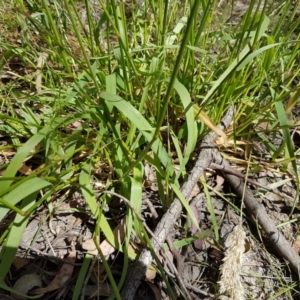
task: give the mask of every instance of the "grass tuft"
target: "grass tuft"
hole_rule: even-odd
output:
[[[260,162],[255,159],[264,152],[268,153],[269,164],[279,164],[285,173],[291,167],[298,196],[299,182],[296,160],[297,156],[290,130],[299,126],[293,113],[298,106],[299,86],[299,8],[290,1],[249,1],[245,6],[244,1],[115,1],[45,1],[0,1],[0,105],[0,153],[4,158],[0,168],[0,223],[10,214],[14,216],[11,225],[1,233],[0,272],[0,283],[4,281],[10,269],[29,218],[44,209],[47,219],[53,218],[59,204],[70,201],[67,196],[79,191],[87,206],[74,211],[85,213],[94,223],[95,236],[103,236],[124,254],[121,282],[116,282],[107,264],[105,268],[117,298],[128,267],[128,249],[133,237],[145,244],[149,241],[143,225],[130,208],[121,208],[118,216],[113,214],[114,198],[110,195],[101,195],[102,190],[111,190],[129,199],[135,210],[141,213],[143,192],[147,189],[145,176],[148,171],[156,183],[155,191],[159,197],[159,205],[163,211],[168,207],[188,173],[200,140],[211,130],[215,130],[223,139],[220,148],[234,161],[240,161],[242,166],[249,164],[253,170],[260,170]],[[237,110],[232,128],[226,132],[217,131],[216,126],[231,105],[236,105]],[[126,233],[124,241],[115,241],[113,221],[122,215],[126,215]],[[82,286],[92,257],[86,255],[76,286]],[[218,225],[211,200],[208,204],[214,225],[213,240],[219,241]],[[188,215],[195,219],[186,199],[182,199]],[[282,135],[282,145],[273,145],[279,131]],[[237,154],[240,149],[243,155]]]

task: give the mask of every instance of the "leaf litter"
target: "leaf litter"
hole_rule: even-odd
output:
[[[205,195],[200,195],[201,190],[196,190],[192,196],[192,210],[197,221],[197,226],[183,213],[171,235],[176,248],[181,249],[181,254],[184,259],[184,268],[181,275],[191,291],[203,299],[212,299],[214,290],[220,279],[219,269],[225,260],[229,261],[226,249],[231,249],[230,253],[237,250],[233,242],[249,244],[248,249],[241,251],[234,259],[239,258],[240,277],[237,285],[244,289],[243,293],[258,299],[267,299],[275,294],[277,299],[285,299],[282,280],[286,283],[292,283],[292,276],[289,272],[284,278],[280,272],[283,261],[273,252],[271,247],[266,240],[262,238],[264,234],[260,229],[254,234],[253,225],[247,223],[241,228],[238,218],[239,214],[235,208],[239,206],[239,202],[232,194],[233,192],[219,172],[211,175],[207,171],[208,183],[211,187],[211,197],[220,233],[220,241],[215,241],[211,230],[212,218],[207,208]],[[87,219],[82,210],[89,211],[82,200],[80,205],[75,201],[70,199],[62,204],[63,210],[59,211],[61,195],[57,195],[56,208],[51,220],[50,226],[49,213],[45,207],[36,215],[32,217],[23,236],[17,256],[14,263],[17,273],[12,271],[15,289],[25,294],[42,294],[64,289],[68,287],[70,291],[65,291],[67,300],[74,287],[74,281],[76,274],[77,262],[81,263],[83,256],[88,252],[97,256],[98,252],[92,236],[94,219]],[[270,176],[273,171],[268,168],[260,171],[254,178],[262,185],[270,186],[275,193],[262,191],[258,194],[255,187],[249,183],[258,200],[266,204],[268,213],[295,250],[299,252],[298,227],[288,221],[299,219],[298,209],[290,216],[288,215],[293,204],[290,200],[282,199],[278,194],[285,194],[287,199],[293,199],[295,195],[295,189],[290,178],[283,178],[282,174]],[[157,201],[159,197],[157,185],[157,180],[154,170],[150,168],[145,175],[144,196],[152,203],[156,203],[155,207],[144,206],[142,213],[153,227],[157,223],[153,216],[162,217],[163,209]],[[157,279],[157,272],[152,270],[151,275],[146,276],[145,292],[138,291],[138,299],[169,299],[164,282]],[[103,237],[100,248],[107,260],[111,262],[113,273],[116,277],[120,276],[122,265],[118,259],[122,254]],[[125,234],[124,219],[120,217],[126,210],[125,205],[119,205],[109,208],[109,213],[118,218],[116,222],[112,222],[114,237],[119,244],[123,243]],[[109,296],[111,292],[110,285],[106,277],[102,276],[105,286],[109,288],[102,294],[97,292],[86,292],[86,296],[93,297]],[[38,275],[30,273],[18,276],[19,271],[29,272],[33,264],[39,268]],[[131,252],[138,254],[143,247],[143,241],[136,240],[136,248]],[[28,175],[33,171],[24,164],[19,173]],[[230,204],[225,202],[218,197],[219,193],[229,195]],[[249,235],[245,239],[244,234],[234,235],[236,229],[246,230]],[[41,91],[41,80],[37,77],[37,91]],[[25,71],[17,64],[11,68],[18,68],[20,73]],[[73,124],[75,129],[82,124],[76,120]],[[175,257],[169,253],[169,259],[175,264]],[[97,273],[102,268],[101,264],[95,267]],[[32,289],[33,287],[42,286],[40,278],[43,278],[43,287]],[[162,259],[163,267],[171,271]],[[174,287],[175,293],[179,297],[180,291]],[[96,290],[100,283],[94,280]],[[83,199],[80,191],[76,191],[77,195]],[[76,219],[80,219],[80,223],[76,225]],[[185,223],[189,223],[187,231],[185,227]],[[21,285],[24,289],[20,290],[17,285]],[[219,142],[220,148],[225,143]],[[186,239],[193,239],[192,244]],[[228,285],[232,289],[232,281]],[[23,262],[18,261],[21,257]]]

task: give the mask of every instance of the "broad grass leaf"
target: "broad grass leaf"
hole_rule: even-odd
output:
[[[73,160],[73,154],[75,153],[76,149],[77,142],[74,138],[74,140],[72,140],[64,147],[66,148],[61,150],[64,151],[64,156],[67,158],[64,158],[64,165],[66,169],[67,170],[71,170],[65,174],[62,178],[63,181],[66,181],[73,176],[74,172],[73,168],[72,170]]]
[[[122,249],[122,248],[118,241],[115,240],[113,232],[104,215],[98,216],[99,212],[99,209],[97,204],[97,200],[94,194],[94,192],[90,182],[91,180],[91,170],[92,166],[90,164],[86,164],[82,170],[80,174],[79,179],[80,184],[83,195],[89,206],[94,217],[98,217],[98,225],[106,237],[109,242],[113,247],[118,249]]]
[[[12,190],[6,194],[2,196],[3,199],[11,205],[15,205],[21,201],[25,198],[35,193],[37,193],[41,190],[51,185],[51,183],[40,178],[31,178],[25,181],[24,181],[20,184],[16,184],[16,187],[12,187]],[[0,204],[0,222],[4,217],[11,209],[12,208],[5,207],[5,205],[1,203]]]
[[[182,151],[181,152],[180,142],[178,138],[172,130],[170,128],[170,136],[173,142],[176,152],[178,161],[179,161],[180,168],[177,173],[176,175],[176,179],[178,179],[181,175],[182,173],[183,177],[186,173],[185,168],[185,164]]]
[[[30,138],[21,148],[19,148],[17,152],[7,168],[3,176],[2,180],[6,181],[1,181],[1,189],[2,191],[6,189],[10,186],[13,181],[12,177],[13,178],[16,174],[29,154],[35,147],[37,145],[45,138],[51,129],[51,126],[46,126],[41,130]],[[11,179],[5,180],[5,179],[6,177]]]
[[[133,172],[133,177],[130,177],[131,182],[130,201],[130,202],[137,212],[139,213],[141,212],[142,198],[143,182],[143,178],[144,168],[142,163],[139,163],[134,167]],[[135,230],[138,237],[141,238],[140,234],[141,234],[142,230],[140,228],[140,221],[137,217],[133,211],[130,212],[132,213],[128,215],[130,216],[134,215],[134,218]]]
[[[262,58],[262,66],[267,74],[272,64],[273,60],[275,56],[275,52],[274,48],[272,48],[265,50],[265,51]],[[267,43],[269,45],[274,45],[275,43],[273,37],[269,36],[266,37]]]
[[[116,80],[116,74],[110,74],[106,76],[106,91],[112,93],[112,94],[116,94],[117,87]],[[112,112],[113,107],[114,106],[108,103],[107,104],[109,105],[107,105],[110,112]]]
[[[280,45],[280,43],[276,43],[274,44],[265,46],[255,51],[248,55],[238,67],[237,70],[241,70],[243,68],[248,64],[256,57],[262,53],[275,47],[279,45]]]
[[[2,282],[5,278],[10,269],[21,241],[23,234],[28,222],[29,218],[17,214],[14,220],[14,222],[9,232],[4,245],[3,246],[0,255],[0,282]],[[27,210],[33,206],[35,202],[37,194],[38,194],[39,190],[34,191],[28,196],[20,195],[18,197],[23,196],[24,199],[20,207],[22,210]],[[29,244],[32,241],[28,241]]]
[[[186,149],[184,155],[183,163],[184,165],[189,161],[190,157],[194,150],[197,142],[198,132],[198,131],[195,120],[194,111],[190,95],[185,86],[182,84],[177,80],[174,83],[174,88],[177,92],[184,108],[184,113],[186,117],[186,118],[188,133]]]

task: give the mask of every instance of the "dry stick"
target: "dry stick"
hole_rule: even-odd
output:
[[[300,258],[298,254],[294,251],[288,242],[282,234],[277,228],[273,221],[269,216],[266,211],[263,205],[259,203],[257,199],[255,199],[250,189],[244,186],[244,182],[238,177],[234,175],[224,172],[224,177],[235,190],[238,196],[241,198],[244,196],[244,203],[248,211],[263,229],[267,237],[269,238],[277,252],[290,263],[291,268],[300,276]],[[228,169],[232,169],[228,161],[222,157],[220,153],[214,150],[215,160],[218,164],[223,166]]]
[[[202,141],[199,155],[194,167],[190,173],[187,181],[182,185],[181,192],[185,199],[188,199],[193,189],[201,176],[211,163],[213,158],[212,151],[214,147],[214,143],[218,136],[215,132],[210,132]],[[149,249],[144,249],[133,267],[129,270],[121,294],[122,300],[129,300],[134,299],[135,294],[144,276],[146,271],[152,262],[153,258]],[[157,239],[151,239],[154,252],[158,252],[160,248],[159,243],[163,244],[167,236],[171,231],[182,212],[182,205],[179,199],[176,198],[162,218],[157,227],[154,233]],[[233,118],[234,108],[232,107],[228,109],[228,110],[221,123],[218,127],[222,130],[229,126]]]
[[[184,292],[184,294],[188,300],[192,300],[192,299],[187,289],[182,276],[184,269],[184,259],[179,253],[175,247],[172,239],[171,236],[167,236],[166,240],[169,247],[170,252],[172,253],[176,260],[177,270],[174,265],[173,263],[173,271],[177,279],[179,285],[181,289],[181,292]]]
[[[219,165],[215,163],[211,163],[211,164],[209,167],[209,169],[216,170],[234,175],[240,178],[244,181],[246,180],[247,182],[253,185],[255,185],[261,188],[271,192],[274,194],[278,195],[288,200],[293,202],[294,200],[294,198],[277,191],[276,192],[274,188],[270,188],[268,187],[263,185],[256,181],[246,177],[245,175],[231,168],[229,169],[222,165]]]
[[[185,287],[183,279],[181,277],[180,273],[176,268],[168,256],[165,250],[163,245],[157,240],[154,234],[151,230],[147,225],[144,219],[137,211],[132,205],[129,200],[121,195],[111,191],[103,191],[103,193],[109,194],[117,197],[121,200],[125,202],[125,204],[129,206],[133,211],[138,218],[143,224],[145,228],[147,231],[158,244],[160,248],[163,252],[161,253],[169,265],[171,270],[172,269],[175,276],[178,280],[180,284],[180,287],[182,287],[182,291],[184,292],[187,299],[191,300],[189,293]],[[172,243],[173,247],[172,248],[169,243],[169,246],[171,252],[175,255],[176,251],[179,256],[180,256]],[[176,259],[179,263],[179,259],[177,255]]]
[[[81,292],[80,296],[80,300],[84,300],[87,286],[93,270],[95,265],[98,260],[98,256],[95,256],[92,261],[91,265],[84,281]]]

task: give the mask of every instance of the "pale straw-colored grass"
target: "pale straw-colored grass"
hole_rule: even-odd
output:
[[[245,299],[244,294],[245,294],[243,286],[240,279],[242,268],[243,258],[243,254],[245,250],[244,244],[246,235],[241,224],[240,224],[235,227],[233,231],[228,237],[225,243],[226,248],[225,256],[223,260],[223,263],[220,268],[221,276],[221,280],[219,281],[220,289],[220,293],[228,295],[232,300],[241,300]]]

